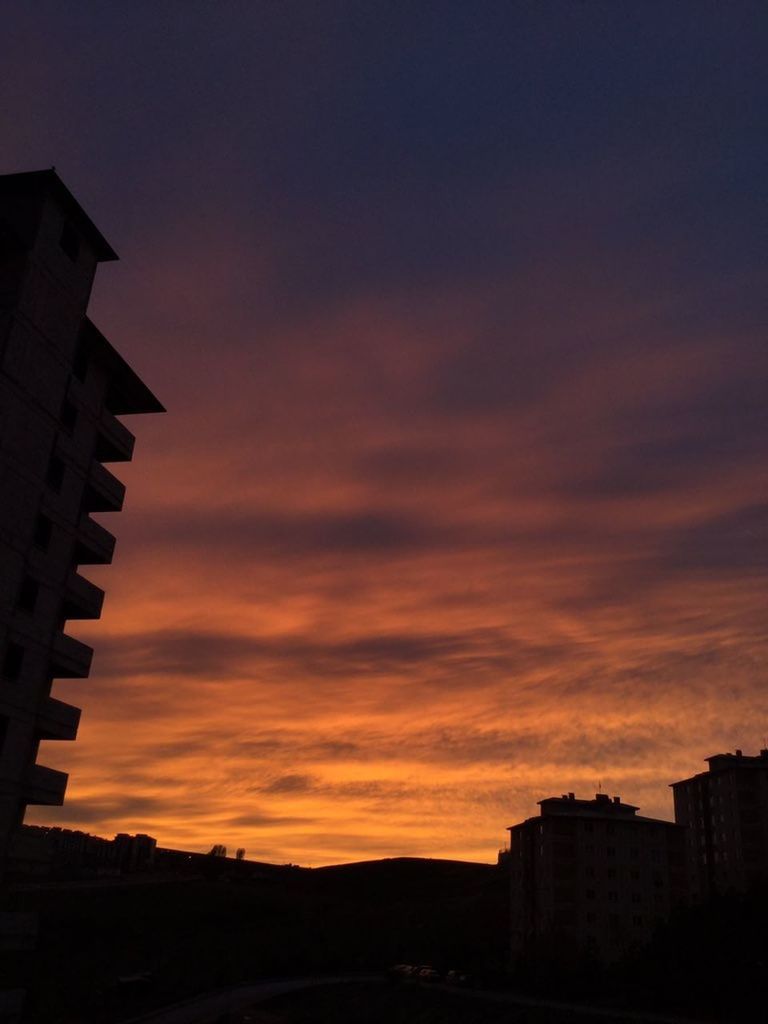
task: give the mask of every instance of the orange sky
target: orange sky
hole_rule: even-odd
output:
[[[91,316],[168,407],[167,415],[131,420],[138,439],[134,464],[112,467],[129,487],[125,512],[101,519],[119,537],[114,565],[84,572],[108,591],[102,621],[68,626],[96,649],[90,680],[56,682],[55,695],[84,709],[76,743],[43,743],[39,760],[71,774],[65,807],[30,810],[27,819],[97,832],[147,831],[167,846],[205,851],[218,842],[256,859],[309,865],[406,854],[494,861],[508,825],[536,812],[536,800],[563,792],[619,794],[646,814],[671,817],[670,782],[703,769],[703,757],[738,746],[753,754],[764,742],[766,726],[766,401],[764,177],[765,27],[722,10],[642,6],[535,4],[372,5],[366,17],[345,5],[230,5],[128,6],[71,11],[46,1],[20,7],[9,38],[6,171],[55,166],[123,259],[99,270]]]
[[[760,686],[765,664],[764,579],[747,564],[756,528],[743,512],[759,506],[765,483],[764,462],[723,460],[714,477],[710,460],[639,468],[657,476],[646,488],[609,480],[616,461],[637,446],[670,444],[670,426],[658,421],[640,438],[634,428],[652,402],[686,403],[688,391],[717,371],[717,338],[658,345],[652,336],[642,358],[620,356],[568,377],[534,402],[460,416],[423,409],[424,392],[446,350],[469,338],[475,310],[496,300],[483,296],[426,297],[418,317],[382,303],[343,311],[322,324],[296,324],[294,337],[277,337],[209,372],[193,363],[194,395],[161,418],[134,421],[139,437],[135,463],[122,472],[130,492],[125,513],[103,519],[121,538],[114,565],[88,574],[108,590],[103,622],[69,628],[97,648],[91,680],[58,682],[57,694],[85,708],[76,745],[47,744],[41,759],[72,772],[66,807],[35,811],[28,820],[65,823],[100,833],[144,829],[175,848],[244,847],[252,858],[313,864],[397,854],[492,860],[509,824],[536,811],[535,800],[565,791],[619,793],[651,815],[672,816],[668,783],[702,769],[702,758],[723,748],[758,748],[768,700]]]

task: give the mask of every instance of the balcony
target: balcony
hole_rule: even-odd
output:
[[[20,912],[2,911],[0,915],[0,950],[4,951],[25,950],[33,949],[36,943],[38,914],[31,912]]]
[[[39,764],[33,764],[28,772],[27,779],[22,798],[26,804],[33,805],[59,806],[63,804],[68,778],[67,774]]]
[[[83,500],[83,507],[87,512],[118,511],[122,508],[125,494],[125,486],[99,462],[93,460],[86,484]]]
[[[51,650],[51,673],[54,678],[86,678],[89,674],[93,651],[89,646],[63,633],[58,633],[54,638]]]
[[[100,462],[120,462],[131,461],[135,440],[134,436],[116,417],[105,411],[98,425],[98,433],[94,457]]]
[[[81,713],[80,709],[49,696],[42,704],[36,718],[36,731],[39,738],[45,740],[65,740],[70,741],[76,738]]]
[[[62,617],[66,619],[96,619],[100,618],[104,597],[104,591],[74,571],[68,575],[61,607]]]
[[[75,548],[75,558],[77,565],[110,564],[113,558],[115,543],[115,537],[102,526],[85,515],[79,523],[77,540]]]

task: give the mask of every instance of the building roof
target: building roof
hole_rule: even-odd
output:
[[[633,816],[639,808],[622,802],[619,796],[611,798],[608,794],[598,793],[593,800],[577,799],[572,792],[559,797],[551,797],[538,801],[542,815],[555,814],[574,814],[595,813],[601,816]]]
[[[539,817],[532,817],[506,828],[510,831],[523,825],[541,822],[543,818],[564,817],[589,818],[599,820],[617,820],[630,823],[651,823],[659,825],[678,827],[674,823],[663,819],[652,818],[636,815],[638,807],[622,802],[619,797],[611,797],[606,794],[597,794],[593,800],[577,799],[572,792],[559,797],[546,798],[538,802],[541,812]]]
[[[75,221],[93,246],[97,260],[101,262],[106,261],[117,260],[118,256],[60,178],[54,168],[51,169],[0,175],[0,193],[35,195],[51,194]]]
[[[758,755],[744,755],[741,749],[737,749],[734,753],[721,753],[705,758],[708,765],[708,770],[700,772],[688,778],[671,783],[670,787],[682,786],[691,781],[707,777],[714,773],[736,769],[768,769],[768,749],[761,749]]]

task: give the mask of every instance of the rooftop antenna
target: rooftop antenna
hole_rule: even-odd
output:
[[[602,785],[600,780],[598,783],[598,793],[602,793]]]

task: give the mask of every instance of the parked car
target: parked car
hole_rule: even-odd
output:
[[[441,981],[441,975],[437,970],[429,966],[422,966],[418,971],[417,979],[421,983],[435,983]]]
[[[474,981],[472,977],[469,973],[456,969],[452,969],[447,972],[445,980],[446,980],[447,984],[462,987],[471,987],[474,985]]]
[[[403,964],[398,964],[390,967],[387,971],[387,977],[394,982],[402,981],[411,976],[411,974],[414,969],[413,965]]]

